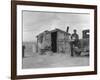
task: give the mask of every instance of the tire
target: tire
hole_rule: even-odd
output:
[[[81,55],[81,52],[76,52],[76,55],[79,56]]]

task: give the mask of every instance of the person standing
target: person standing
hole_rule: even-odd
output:
[[[77,33],[77,30],[75,29],[74,28],[73,33],[71,36],[71,56],[74,56],[73,51],[75,46],[77,46],[78,48],[79,44],[78,45],[79,41],[79,37]]]

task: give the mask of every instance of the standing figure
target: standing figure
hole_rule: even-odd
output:
[[[71,36],[71,44],[70,42],[71,46],[71,56],[75,56],[73,55],[74,47],[78,46],[77,47],[79,46],[78,42],[79,44],[79,37],[77,33],[77,30],[75,29],[72,31],[74,32]]]

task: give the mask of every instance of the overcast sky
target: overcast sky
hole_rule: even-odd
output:
[[[89,14],[85,14],[71,13],[60,13],[56,12],[58,13],[52,12],[43,12],[27,11],[23,11],[22,15],[23,17],[23,41],[36,41],[36,35],[37,35],[42,32],[46,30],[51,30],[57,28],[61,29],[62,30],[66,31],[68,25],[69,27],[69,33],[71,33],[72,35],[73,29],[77,29],[77,33],[78,33],[80,38],[82,38],[82,30],[87,29],[91,28],[90,27],[90,18]]]

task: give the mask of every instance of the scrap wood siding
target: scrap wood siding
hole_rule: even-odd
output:
[[[43,32],[38,35],[37,36],[37,52],[41,52],[41,50],[50,51],[54,52],[54,53],[58,52],[56,53],[63,53],[70,52],[70,42],[69,44],[70,40],[70,33],[68,33],[68,30],[66,31],[61,30],[57,28],[56,29],[49,31],[47,30]]]

